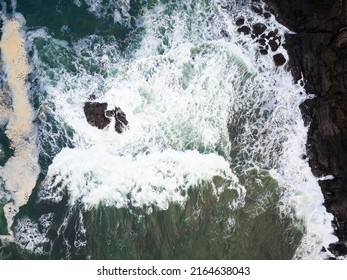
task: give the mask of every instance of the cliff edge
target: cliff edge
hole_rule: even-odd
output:
[[[327,210],[334,215],[333,227],[336,235],[340,240],[336,243],[330,245],[329,250],[337,256],[347,255],[347,0],[323,0],[319,1],[311,0],[262,0],[270,7],[278,20],[293,32],[286,35],[286,48],[289,55],[289,67],[296,82],[303,82],[307,93],[315,96],[301,105],[301,110],[305,121],[309,128],[307,143],[307,155],[313,174],[321,179],[319,183],[323,193]]]

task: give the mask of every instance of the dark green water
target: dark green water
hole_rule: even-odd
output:
[[[99,206],[96,210],[84,211],[77,205],[71,208],[65,206],[66,200],[54,206],[32,201],[22,210],[18,218],[28,217],[34,221],[39,219],[44,213],[55,213],[53,225],[48,230],[45,235],[47,239],[38,246],[42,250],[42,254],[32,254],[13,245],[6,246],[2,250],[2,258],[19,259],[83,259],[87,258],[98,259],[291,259],[302,236],[301,230],[293,228],[293,221],[288,218],[281,218],[276,205],[279,193],[277,183],[266,174],[259,177],[263,179],[262,186],[254,182],[258,177],[258,173],[254,171],[246,177],[245,185],[251,186],[243,207],[235,211],[230,211],[230,203],[238,197],[236,191],[226,191],[221,194],[219,199],[208,189],[189,191],[189,201],[182,207],[176,204],[171,204],[167,210],[153,209],[152,213],[148,214],[147,209],[142,209],[131,207],[118,209],[110,207]],[[45,232],[44,226],[40,224],[37,231]],[[257,185],[259,189],[255,192],[250,191]],[[27,229],[27,235],[34,233]],[[87,245],[79,247],[84,241]]]

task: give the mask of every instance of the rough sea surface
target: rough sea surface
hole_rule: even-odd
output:
[[[38,0],[30,1],[2,1],[2,37],[11,21],[17,21],[21,28],[15,35],[23,38],[28,72],[19,77],[26,87],[26,109],[32,110],[30,136],[25,139],[27,145],[35,143],[25,174],[9,163],[15,159],[20,146],[7,126],[21,115],[15,109],[18,90],[11,87],[9,62],[4,54],[5,46],[1,43],[0,154],[0,259],[321,259],[330,256],[323,249],[336,240],[331,225],[332,216],[322,207],[323,199],[316,178],[312,175],[305,156],[306,131],[299,106],[307,97],[301,84],[294,84],[286,65],[276,67],[272,56],[279,53],[288,58],[282,46],[266,55],[261,55],[256,39],[239,33],[235,21],[242,16],[247,24],[264,23],[268,32],[276,30],[283,43],[285,29],[271,16],[267,19],[252,11],[250,1],[192,0]],[[83,109],[92,96],[94,102],[107,102],[109,108],[120,107],[126,114],[129,125],[121,135],[115,132],[113,122],[102,131],[87,122]],[[25,202],[16,198],[16,193],[35,178]],[[7,213],[9,206],[15,208],[13,224]],[[10,184],[16,178],[16,191]]]

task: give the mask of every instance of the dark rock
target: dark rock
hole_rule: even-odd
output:
[[[334,244],[330,244],[329,249],[336,256],[347,255],[347,249],[346,245],[342,240],[347,240],[347,225],[346,221],[347,211],[347,202],[346,204],[347,188],[345,184],[344,186],[343,180],[334,178],[336,179],[321,181],[319,182],[323,193],[325,202],[324,204],[328,211],[334,215],[333,225],[335,229],[335,233],[340,241]]]
[[[268,50],[264,49],[260,49],[260,53],[263,55],[267,55],[268,54]]]
[[[311,101],[311,109],[310,113],[312,120],[308,135],[308,142],[312,144],[307,147],[308,155],[310,159],[309,161],[314,175],[319,176],[332,175],[341,178],[347,177],[347,154],[346,150],[347,146],[347,96],[342,94],[336,93],[337,94],[322,97]],[[346,187],[346,194],[347,192],[347,185]]]
[[[84,111],[87,121],[89,124],[98,128],[101,129],[105,128],[110,122],[110,119],[105,116],[105,112],[107,109],[107,103],[90,102],[86,102],[84,106]]]
[[[4,166],[6,164],[7,160],[13,156],[14,156],[14,150],[11,144],[11,142],[10,140],[3,129],[1,127],[0,130],[0,151],[2,154],[2,156],[0,158],[0,166]],[[0,185],[1,183],[1,178],[0,180]]]
[[[240,33],[244,33],[242,34],[247,35],[250,33],[251,29],[247,26],[243,25],[245,26],[243,26],[237,29],[239,30],[236,30]]]
[[[316,102],[312,99],[308,99],[301,103],[299,107],[301,111],[305,126],[309,126],[312,122],[312,114],[311,109],[313,105],[310,103],[312,103]]]
[[[273,57],[274,61],[276,66],[280,66],[284,64],[286,61],[285,56],[284,58],[283,54],[279,53],[280,54],[275,54]]]
[[[86,102],[84,106],[84,112],[87,120],[89,124],[100,129],[104,128],[111,123],[111,118],[115,117],[115,129],[117,133],[122,133],[128,124],[128,122],[126,118],[126,114],[118,107],[113,110],[107,110],[108,104],[106,103],[90,102]]]
[[[273,39],[280,38],[276,35],[278,35],[278,29],[274,29],[276,30],[272,30],[267,33],[266,37],[268,40]]]
[[[115,120],[115,128],[116,132],[121,133],[123,132],[128,124],[128,122],[126,118],[126,114],[118,107],[115,107],[115,111],[114,109],[115,115],[114,114]]]
[[[267,28],[263,23],[257,23],[252,26],[253,32],[254,34],[258,36],[262,34]]]
[[[263,13],[263,9],[261,7],[252,5],[251,7],[252,11],[254,11],[256,14],[261,15]]]
[[[288,64],[293,77],[294,81],[297,82],[302,78],[302,68],[300,63],[301,63],[299,59],[294,59],[300,57],[302,53],[301,45],[301,41],[300,40],[297,36],[293,36],[289,34],[285,34],[285,44],[284,46],[288,53],[290,59],[289,60]]]
[[[269,12],[274,15],[276,14],[276,11],[272,8],[271,9],[270,7]]]
[[[320,0],[319,2],[315,0],[304,0],[300,1],[294,0],[283,1],[279,0],[263,0],[273,9],[272,14],[276,15],[278,21],[290,28],[293,31],[297,32],[301,31],[308,32],[335,32],[339,26],[346,13],[345,0],[341,1],[331,0]]]
[[[273,39],[270,39],[268,42],[268,44],[273,52],[277,51],[279,47],[278,43]]]
[[[245,19],[241,17],[242,18],[238,18],[236,21],[236,25],[239,26],[243,25],[245,21]]]
[[[107,110],[105,111],[105,115],[107,118],[111,118],[114,117],[115,113],[115,111],[113,110]]]
[[[266,40],[263,38],[260,39],[256,41],[261,45],[264,46],[266,45]]]
[[[265,18],[267,19],[271,17],[271,14],[269,12],[265,12],[264,15]]]
[[[305,92],[316,95],[314,99],[306,100],[300,107],[305,123],[309,128],[307,142],[307,154],[313,174],[318,177],[329,175],[334,175],[334,180],[318,181],[325,200],[324,204],[328,212],[332,213],[334,217],[333,225],[335,234],[338,238],[338,242],[329,246],[328,250],[337,256],[347,255],[347,134],[347,32],[346,24],[347,20],[347,1],[325,0],[318,1],[312,0],[297,1],[293,0],[284,1],[280,0],[263,0],[273,9],[277,19],[295,33],[285,35],[286,39],[284,47],[288,50],[289,60],[288,65],[295,81],[304,80]]]

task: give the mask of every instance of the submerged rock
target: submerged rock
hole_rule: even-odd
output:
[[[252,11],[259,15],[261,15],[263,13],[263,9],[259,6],[252,5],[251,7]]]
[[[220,31],[220,35],[223,37],[229,37],[229,35],[227,31],[223,29]]]

